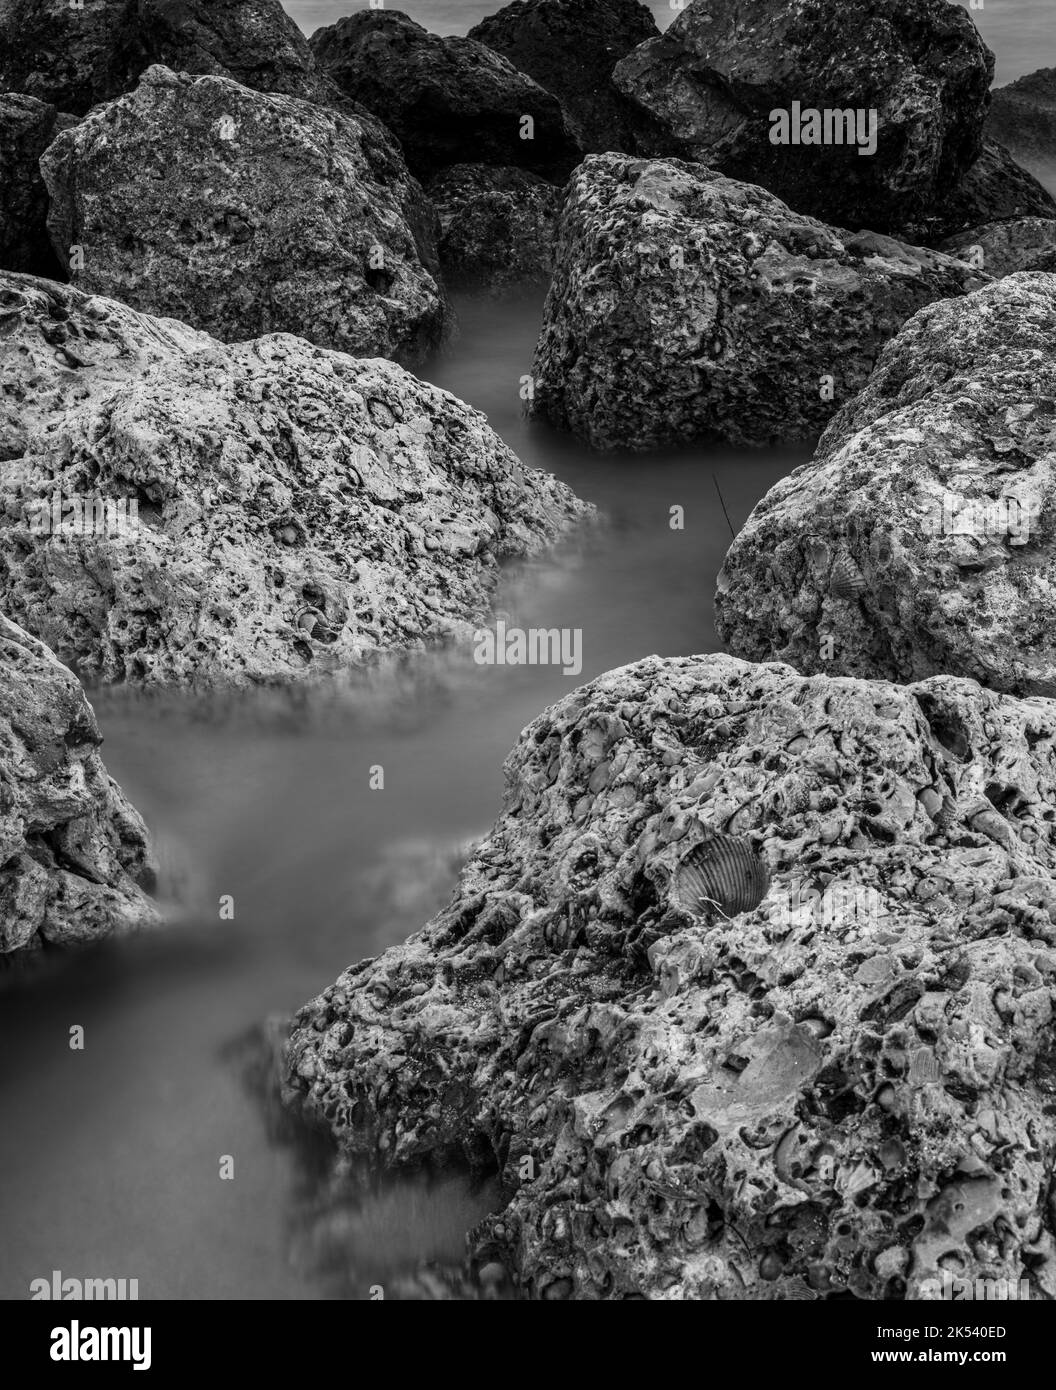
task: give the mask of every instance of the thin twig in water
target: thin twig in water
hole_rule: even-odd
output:
[[[735,540],[735,534],[734,529],[730,520],[728,512],[718,484],[716,474],[712,474],[714,484],[725,516],[732,536]]]

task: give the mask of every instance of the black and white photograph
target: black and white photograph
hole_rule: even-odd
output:
[[[274,1373],[278,1316],[318,1376],[348,1364],[347,1338],[426,1326],[413,1314],[333,1310],[333,1303],[475,1303],[451,1329],[484,1341],[537,1319],[493,1306],[541,1301],[700,1303],[684,1330],[731,1338],[759,1367],[848,1378],[871,1365],[990,1363],[1023,1375],[1056,1298],[1056,0],[380,0],[0,0],[0,1317],[30,1376],[250,1370],[206,1339],[221,1326]]]

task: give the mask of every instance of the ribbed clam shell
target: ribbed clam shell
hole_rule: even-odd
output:
[[[692,850],[679,864],[675,877],[675,895],[679,903],[690,912],[702,912],[713,905],[725,916],[730,917],[753,910],[765,897],[769,884],[766,866],[750,841],[744,837],[716,833]]]
[[[847,554],[838,557],[832,568],[829,584],[830,593],[837,598],[852,602],[856,601],[866,588],[866,582],[858,566]]]
[[[920,1085],[937,1082],[940,1076],[940,1067],[933,1051],[927,1048],[920,1048],[913,1053],[910,1062],[909,1079],[912,1084]]]

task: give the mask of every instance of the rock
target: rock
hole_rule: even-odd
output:
[[[356,359],[279,334],[227,347],[178,323],[148,318],[120,304],[43,280],[9,275],[0,279],[3,499],[0,521],[0,607],[94,681],[235,687],[312,676],[452,636],[465,636],[484,619],[503,557],[536,553],[589,510],[550,475],[523,468],[476,411],[387,361]],[[53,525],[55,498],[65,531]]]
[[[564,179],[582,155],[557,99],[491,49],[471,39],[433,35],[399,11],[363,9],[313,33],[309,42],[320,69],[345,93],[368,108],[398,136],[412,173],[426,179],[448,165],[470,162],[527,168],[546,178]]]
[[[444,338],[446,313],[443,293],[421,260],[395,190],[376,180],[357,119],[287,96],[259,93],[224,77],[178,75],[153,66],[133,92],[97,109],[52,144],[40,163],[51,200],[49,224],[54,246],[70,260],[71,277],[85,292],[115,297],[144,312],[178,318],[228,341],[274,331],[297,333],[315,343],[358,354],[418,361]],[[83,267],[71,259],[80,246]]]
[[[982,269],[996,279],[1018,271],[1042,270],[1049,271],[1056,270],[1056,218],[1027,217],[1016,220],[992,223],[963,232],[942,242],[941,249]]]
[[[650,161],[607,155],[588,157],[570,181],[559,230],[555,273],[533,367],[535,394],[532,409],[596,448],[646,448],[710,437],[751,445],[808,438],[864,383],[882,346],[921,305],[981,284],[987,279],[951,258],[870,233],[843,233],[792,211],[765,190],[678,160]]]
[[[631,153],[652,153],[663,129],[614,87],[611,79],[615,63],[640,44],[660,35],[650,10],[638,0],[515,0],[471,29],[468,37],[487,45],[560,99],[584,152],[625,151]]]
[[[511,1202],[470,1234],[470,1258],[515,1270],[530,1297],[700,1299],[922,1298],[947,1273],[1028,1281],[1032,1298],[1053,1287],[1053,1244],[1044,1213],[1056,1132],[1052,1002],[1056,968],[1056,851],[1048,819],[1056,792],[1056,703],[999,696],[971,682],[940,677],[908,687],[814,676],[715,656],[645,660],[603,676],[550,708],[525,730],[507,762],[503,815],[465,868],[451,904],[409,941],[353,966],[296,1016],[284,1058],[285,1097],[293,1113],[331,1132],[342,1156],[386,1169],[455,1163],[498,1172]],[[712,908],[690,913],[678,900],[679,866],[717,831],[752,845],[768,866],[771,888],[760,905],[726,920]]]
[[[894,232],[953,188],[979,153],[994,60],[964,8],[938,0],[765,0],[746,6],[742,0],[694,0],[662,35],[643,44],[615,66],[614,84],[666,126],[670,153],[705,162],[730,176],[763,185],[800,211],[844,226]],[[793,118],[793,102],[799,112],[876,111],[876,151],[863,157],[852,143],[774,144],[772,111],[783,110]]]
[[[146,894],[154,887],[154,867],[144,823],[108,774],[99,753],[102,738],[93,711],[76,679],[41,643],[0,614],[0,953],[87,941],[157,923],[160,915]]]
[[[59,262],[52,249],[47,232],[47,195],[39,170],[39,158],[54,138],[60,117],[54,106],[25,95],[0,93],[0,185],[5,193],[0,208],[0,268],[54,277],[61,273]]]
[[[79,9],[66,0],[5,0],[0,7],[0,88],[30,94],[78,115],[131,89],[149,66],[159,63],[179,71],[232,77],[247,87],[315,100],[325,93],[326,85],[318,73],[305,37],[277,0],[89,0]]]
[[[450,289],[502,291],[518,285],[547,284],[553,269],[554,241],[561,198],[560,190],[527,170],[475,164],[450,166],[428,185],[429,195],[437,210],[441,228],[439,255],[445,283]]]
[[[932,305],[918,313],[884,351],[867,386],[831,423],[812,463],[797,470],[765,495],[734,542],[719,578],[715,612],[723,642],[737,655],[787,660],[802,670],[908,681],[941,672],[973,678],[994,689],[1020,694],[1056,695],[1056,558],[1054,554],[1053,477],[1056,461],[1056,276],[1016,273],[965,298]]]
[[[1029,74],[1006,86],[993,90],[987,125],[987,137],[1006,146],[1017,158],[1027,163],[1041,166],[1051,173],[1056,156],[1056,68],[1047,68]]]
[[[1028,217],[1056,218],[1056,201],[1033,175],[1018,165],[1004,147],[988,142],[963,179],[950,194],[905,228],[901,234],[905,239],[928,246],[941,246],[944,239],[986,223],[1017,220]]]

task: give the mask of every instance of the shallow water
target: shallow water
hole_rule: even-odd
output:
[[[608,525],[546,560],[509,572],[497,604],[521,625],[582,629],[584,670],[572,680],[555,667],[478,668],[467,651],[422,655],[311,697],[262,695],[233,702],[128,699],[115,692],[96,696],[108,766],[151,825],[172,881],[192,907],[157,936],[110,944],[10,982],[0,1009],[0,1298],[24,1298],[38,1276],[136,1278],[141,1298],[357,1298],[426,1260],[458,1260],[465,1231],[496,1199],[453,1178],[433,1188],[423,1180],[390,1186],[358,1205],[320,1195],[305,1153],[276,1141],[242,1076],[238,1040],[269,1014],[287,1014],[334,979],[344,966],[405,937],[448,898],[463,844],[486,831],[500,808],[503,759],[524,725],[578,683],[643,655],[714,651],[711,593],[730,535],[717,490],[737,528],[766,488],[811,454],[809,448],[743,455],[719,449],[604,459],[520,418],[519,377],[528,370],[541,304],[461,304],[463,334],[451,353],[423,374],[479,407],[526,462],[549,468],[605,510]],[[999,83],[1054,61],[1050,0],[989,0],[975,18],[999,56]],[[406,10],[439,32],[462,32],[496,5],[407,0]],[[306,0],[288,6],[307,31],[351,7]],[[235,920],[219,921],[220,895],[235,897]],[[385,767],[385,790],[369,790],[369,768]],[[85,1027],[85,1050],[69,1050],[69,1028]],[[685,530],[669,529],[669,508],[685,508]],[[234,1180],[218,1176],[224,1155],[233,1158]],[[655,2],[662,25],[672,12]]]
[[[26,1297],[30,1281],[59,1268],[65,1276],[139,1278],[141,1297],[256,1298],[356,1297],[422,1260],[460,1257],[465,1230],[487,1210],[490,1194],[468,1194],[456,1180],[428,1196],[419,1182],[388,1189],[357,1211],[318,1203],[292,1150],[269,1140],[262,1113],[228,1051],[244,1032],[272,1013],[288,1013],[330,983],[344,966],[405,937],[445,901],[454,884],[461,845],[486,831],[500,809],[503,759],[525,724],[583,680],[654,652],[670,655],[716,649],[710,611],[715,576],[730,538],[715,482],[736,528],[772,483],[810,455],[808,449],[741,455],[725,450],[604,459],[520,418],[519,379],[529,363],[542,305],[462,304],[462,334],[454,350],[424,375],[480,407],[525,462],[550,468],[607,512],[608,524],[544,561],[509,572],[498,603],[519,625],[580,628],[584,671],[571,679],[559,667],[477,667],[469,650],[422,655],[314,696],[262,695],[226,702],[96,696],[108,767],[149,821],[170,871],[199,907],[155,937],[111,944],[18,982],[0,1008],[0,1231],[0,1297]],[[235,897],[235,920],[219,921],[220,895]],[[69,1028],[85,1027],[85,1051],[69,1050]],[[385,790],[369,790],[369,768],[384,766]],[[669,529],[672,505],[685,507],[685,530]],[[219,1179],[221,1155],[234,1158],[234,1180]],[[352,1252],[335,1272],[334,1250]]]

